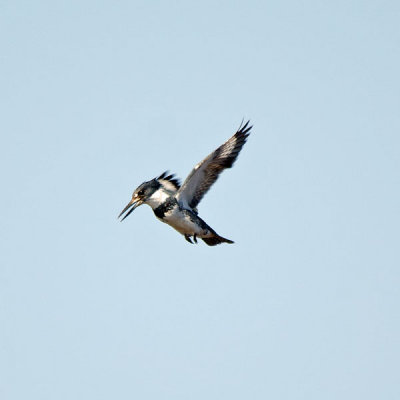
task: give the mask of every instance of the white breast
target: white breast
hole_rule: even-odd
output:
[[[167,212],[162,220],[162,222],[166,223],[182,234],[187,234],[191,235],[195,234],[199,235],[204,233],[202,229],[191,220],[188,215],[184,213],[177,207]]]
[[[175,229],[182,234],[187,234],[192,235],[195,233],[198,235],[204,233],[202,229],[193,222],[189,217],[189,216],[181,211],[177,205],[173,209],[166,212],[164,218],[159,220],[166,223]],[[171,192],[163,188],[161,188],[156,191],[153,194],[146,202],[146,204],[150,205],[153,210],[162,204],[171,196]]]

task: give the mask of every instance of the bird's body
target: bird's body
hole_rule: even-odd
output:
[[[219,173],[224,169],[232,167],[249,134],[250,128],[247,123],[241,128],[230,139],[198,164],[194,168],[185,181],[182,186],[174,176],[165,172],[158,177],[142,184],[134,191],[131,202],[125,207],[120,216],[128,211],[123,220],[139,205],[146,204],[150,206],[158,219],[172,227],[184,236],[186,240],[192,243],[191,238],[197,243],[197,238],[201,238],[205,243],[211,246],[222,243],[233,243],[233,241],[220,236],[203,220],[198,215],[197,206],[201,199],[218,177]]]
[[[182,234],[191,235],[204,233],[198,220],[200,220],[192,210],[182,207],[176,199],[176,193],[169,193],[162,185],[150,198],[148,202],[157,218],[161,221],[168,224]]]
[[[209,239],[215,237],[216,232],[210,227],[197,215],[195,211],[187,208],[183,208],[173,195],[164,202],[164,203],[153,209],[154,213],[159,220],[169,225],[183,235],[190,243],[190,237],[193,237],[196,242],[198,237],[203,239]],[[226,238],[227,243],[229,242]]]

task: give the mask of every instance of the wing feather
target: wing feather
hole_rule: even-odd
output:
[[[248,137],[252,126],[249,126],[249,120],[243,126],[241,125],[235,134],[228,140],[202,161],[195,166],[178,191],[177,196],[178,201],[191,208],[195,208],[217,179],[219,175],[224,169],[232,167]]]

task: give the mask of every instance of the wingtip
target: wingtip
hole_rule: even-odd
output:
[[[244,119],[245,118],[243,118],[241,123],[236,133],[239,134],[247,136],[245,137],[249,136],[250,132],[250,131],[253,127],[253,125],[250,125],[249,127],[250,120],[246,120],[248,121],[243,125]]]

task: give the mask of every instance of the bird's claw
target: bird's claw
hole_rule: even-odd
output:
[[[192,244],[196,243],[197,245],[197,236],[195,233],[192,237],[193,237],[193,241],[191,240],[191,235],[187,234],[184,234],[185,240]]]
[[[184,235],[186,241],[187,241],[192,244],[194,243],[192,242],[189,235],[187,234]]]

